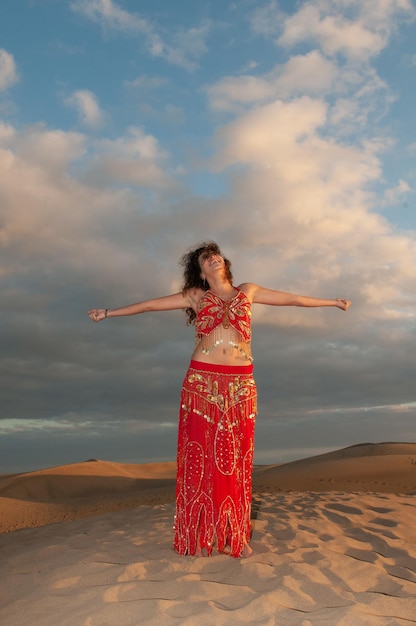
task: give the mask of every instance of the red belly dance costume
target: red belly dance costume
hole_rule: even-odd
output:
[[[174,547],[180,555],[193,554],[204,548],[210,555],[215,544],[219,553],[227,549],[234,558],[241,555],[245,542],[249,543],[255,420],[257,411],[257,396],[252,364],[231,366],[215,365],[192,360],[183,383],[181,398],[178,439],[175,528]],[[251,333],[251,303],[240,289],[231,301],[225,301],[209,290],[201,297],[196,318],[196,351],[207,354],[218,345],[225,344],[238,351],[243,361],[252,360],[250,347]]]

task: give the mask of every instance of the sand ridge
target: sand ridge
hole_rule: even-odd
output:
[[[0,532],[9,532],[21,528],[38,526],[91,516],[146,504],[156,504],[172,502],[175,496],[175,463],[124,464],[99,460],[83,462],[20,474],[0,476]],[[317,492],[328,491],[400,493],[416,494],[416,443],[367,443],[353,446],[325,454],[280,465],[256,466],[253,473],[253,494],[262,492],[313,491]]]
[[[368,443],[348,447],[332,452],[280,465],[275,465],[254,469],[254,485],[258,490],[287,491],[348,491],[394,493],[416,493],[416,443],[382,443],[376,444]]]

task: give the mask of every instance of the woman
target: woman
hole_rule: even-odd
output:
[[[220,553],[225,552],[235,557],[249,556],[253,551],[249,544],[255,421],[257,411],[256,394],[251,351],[251,304],[256,303],[277,306],[324,307],[333,306],[346,311],[352,303],[344,299],[322,299],[303,296],[267,289],[252,283],[242,283],[238,287],[233,285],[230,261],[223,256],[217,244],[211,242],[200,245],[182,257],[181,262],[184,269],[184,284],[180,293],[140,302],[116,309],[93,309],[88,312],[94,323],[109,318],[138,314],[151,311],[184,309],[188,316],[188,322],[196,326],[195,346],[182,388],[179,423],[177,460],[176,504],[174,547],[180,555],[211,555],[214,544]]]

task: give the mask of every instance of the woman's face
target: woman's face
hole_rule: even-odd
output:
[[[225,264],[224,259],[220,254],[211,250],[208,250],[203,252],[199,255],[198,259],[202,274],[209,274],[213,270],[220,269],[224,268]]]

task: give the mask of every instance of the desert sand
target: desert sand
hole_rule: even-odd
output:
[[[416,443],[384,443],[358,445],[315,457],[281,465],[259,466],[254,468],[252,531],[253,556],[244,560],[216,554],[211,557],[180,557],[172,549],[175,463],[133,465],[96,460],[17,475],[0,476],[0,625],[5,626],[121,626],[151,625],[212,626],[241,624],[318,626],[403,625],[416,624]]]

